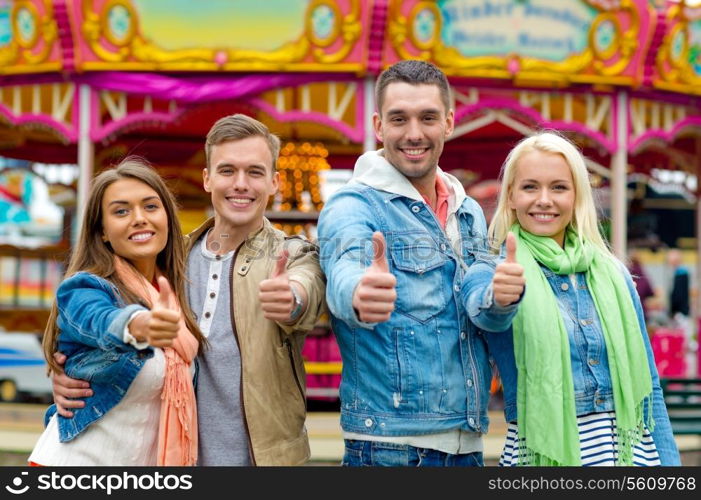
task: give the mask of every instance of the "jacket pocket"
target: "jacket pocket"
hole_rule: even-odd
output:
[[[393,265],[391,270],[397,279],[396,291],[397,295],[396,308],[397,312],[424,323],[444,310],[452,294],[450,287],[455,264],[436,244],[434,240],[424,233],[393,233],[390,238],[390,254]]]
[[[395,384],[395,390],[392,395],[394,407],[401,412],[436,413],[441,411],[443,394],[441,389],[444,385],[443,365],[440,354],[440,349],[434,337],[435,332],[429,332],[434,328],[417,327],[396,328],[392,329],[393,356],[391,369]]]

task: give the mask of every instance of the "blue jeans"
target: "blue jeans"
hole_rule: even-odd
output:
[[[402,467],[462,467],[483,466],[483,454],[479,452],[456,455],[425,448],[419,448],[408,445],[371,441],[345,440],[345,454],[341,465],[351,467],[369,467],[373,466]]]

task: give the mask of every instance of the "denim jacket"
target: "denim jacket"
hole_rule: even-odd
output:
[[[340,347],[343,364],[340,392],[341,406],[341,424],[343,431],[382,436],[406,436],[428,434],[460,428],[469,431],[487,432],[487,406],[491,374],[485,338],[470,323],[459,294],[464,272],[484,247],[486,227],[482,211],[475,201],[467,197],[457,181],[438,171],[457,193],[454,206],[450,207],[448,225],[460,234],[460,248],[454,249],[434,214],[409,181],[375,151],[360,157],[353,181],[333,195],[322,210],[318,226],[322,268],[327,277],[327,300],[332,317],[332,326]],[[372,233],[380,230],[386,238],[389,270],[397,279],[395,309],[389,321],[377,324],[359,321],[352,305],[353,293],[372,257]]]
[[[575,273],[575,286],[567,275],[558,275],[541,265],[543,272],[555,295],[569,339],[577,416],[596,412],[615,411],[607,352],[601,324],[591,295],[588,290],[584,273]],[[490,354],[496,362],[503,384],[505,405],[505,417],[507,421],[517,421],[517,370],[515,362],[511,323],[517,308],[501,308],[491,300],[491,282],[495,267],[495,260],[482,259],[470,268],[463,281],[462,300],[466,303],[471,320],[486,333]],[[672,432],[645,323],[640,300],[630,275],[622,264],[620,266],[633,301],[646,351],[653,386],[652,415],[655,423],[652,436],[658,451],[662,465],[680,465],[680,458]]]
[[[70,441],[113,407],[117,405],[144,364],[153,354],[153,347],[139,350],[123,341],[123,331],[130,317],[134,312],[148,309],[138,304],[125,305],[115,287],[108,281],[95,275],[80,271],[62,282],[57,290],[56,297],[58,308],[58,350],[68,356],[64,368],[66,374],[73,378],[89,381],[94,395],[83,399],[86,403],[83,408],[72,409],[74,415],[71,419],[58,416],[59,438],[61,442]],[[45,423],[57,410],[53,404],[46,412]]]

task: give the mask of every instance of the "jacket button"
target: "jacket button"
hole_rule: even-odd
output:
[[[461,291],[460,290],[460,286],[456,284],[455,286],[454,284],[454,290],[457,292]]]
[[[594,366],[599,364],[598,360],[594,359],[589,359],[588,363],[590,366]]]
[[[205,318],[210,318],[211,314],[210,312],[207,312],[204,314]]]
[[[563,283],[561,284],[561,288],[563,291],[567,291],[569,289],[569,285],[567,283]]]
[[[467,385],[468,387],[472,387],[473,383],[471,379],[468,379],[467,381]]]
[[[464,331],[460,333],[460,337],[463,341],[466,337],[466,335]]]
[[[216,297],[216,293],[215,292],[211,292],[209,296],[211,297],[209,298],[214,298]]]
[[[474,418],[469,418],[468,421],[471,426],[474,426],[475,422]]]
[[[373,421],[369,418],[368,417],[365,421],[365,426],[367,427],[371,427],[373,425]]]
[[[417,213],[420,211],[420,207],[416,205],[411,208],[412,212]]]

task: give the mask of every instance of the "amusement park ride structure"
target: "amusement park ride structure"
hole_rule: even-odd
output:
[[[295,233],[306,229],[321,207],[319,172],[325,169],[351,169],[358,154],[377,147],[372,125],[374,80],[382,69],[403,58],[430,60],[446,72],[453,88],[456,127],[441,159],[441,167],[476,185],[496,178],[507,151],[522,137],[542,128],[558,129],[575,140],[587,156],[593,184],[610,188],[611,243],[618,256],[626,253],[627,175],[659,168],[698,173],[701,154],[701,9],[685,2],[642,0],[343,0],[208,2],[165,0],[0,0],[0,155],[40,162],[77,163],[82,171],[76,184],[76,216],[80,214],[92,174],[129,153],[147,157],[172,184],[185,208],[203,208],[207,203],[201,184],[203,137],[216,118],[237,111],[259,118],[284,140],[282,194],[271,202],[271,217]]]

